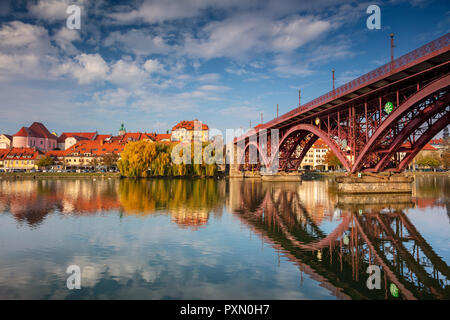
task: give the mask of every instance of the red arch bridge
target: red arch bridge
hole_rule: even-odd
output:
[[[347,171],[354,173],[359,172],[402,171],[424,146],[431,139],[450,123],[450,42],[450,33],[441,37],[311,101],[249,131],[234,141],[237,146],[237,160],[242,170],[252,170],[264,167],[287,171],[297,170],[307,152],[317,139],[321,138],[337,156]]]

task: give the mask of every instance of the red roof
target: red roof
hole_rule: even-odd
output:
[[[101,140],[83,140],[78,142],[74,145],[68,149],[64,151],[66,156],[73,156],[75,153],[82,156],[87,153],[93,156],[100,156],[111,153],[118,154],[122,152],[125,146],[125,143],[115,142],[104,142]]]
[[[186,121],[184,120],[180,122],[172,128],[172,131],[183,128],[187,130],[194,130],[194,126],[196,121],[197,121],[202,124],[202,130],[207,130],[209,129],[207,125],[197,120],[190,121]]]
[[[328,148],[328,146],[322,139],[318,139],[313,145],[313,148]]]
[[[57,137],[49,132],[47,128],[41,123],[37,122],[35,122],[28,128],[31,130],[37,134],[38,134],[39,137],[44,137],[50,139],[57,139]]]
[[[74,137],[78,140],[91,140],[95,137],[97,133],[95,132],[63,132],[58,139],[58,143],[63,143],[69,137]]]
[[[437,150],[436,148],[429,144],[427,144],[420,150],[424,150],[433,151]],[[411,148],[411,144],[408,142],[407,142],[401,145],[403,146],[401,147],[409,149]]]
[[[112,136],[111,134],[100,134],[96,136],[95,140],[101,141],[99,140],[104,140]]]
[[[34,122],[30,127],[23,127],[13,136],[18,137],[34,137],[41,138],[56,139],[56,137],[48,131],[48,130],[43,124],[38,122]]]
[[[32,133],[27,127],[22,127],[17,133],[12,136],[15,137],[34,137],[33,131]]]
[[[112,136],[110,140],[114,142],[120,142],[124,143],[136,141],[145,140],[151,139],[149,140],[154,140],[151,136],[151,134],[138,132],[134,133],[128,132],[130,133],[125,133],[124,135],[114,136]]]
[[[37,156],[42,154],[40,151],[34,148],[13,148],[7,151],[10,151],[5,155],[3,157],[4,160],[10,160],[8,159],[15,160],[33,160],[37,158]]]
[[[171,134],[163,134],[153,133],[149,133],[151,134],[147,134],[151,139],[155,141],[168,140],[170,141],[171,137]]]
[[[1,160],[9,153],[10,149],[0,149],[0,160]]]
[[[445,140],[442,138],[438,139],[434,139],[430,140],[429,144],[434,145],[443,145],[445,144]]]
[[[48,151],[44,154],[47,156],[54,157],[63,157],[65,155],[65,151],[63,150],[50,150],[52,151]]]

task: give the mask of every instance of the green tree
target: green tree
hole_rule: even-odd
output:
[[[416,160],[416,164],[421,167],[428,167],[435,168],[440,166],[440,161],[436,157],[429,155],[425,155]]]
[[[52,157],[48,156],[45,156],[43,157],[37,161],[36,165],[39,167],[47,167],[53,165],[54,162]]]

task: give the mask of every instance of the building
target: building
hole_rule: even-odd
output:
[[[63,170],[65,167],[65,151],[63,150],[52,150],[45,153],[45,156],[51,157],[53,160],[53,165],[50,166],[50,169],[57,170]]]
[[[34,122],[30,127],[22,127],[17,133],[13,135],[12,144],[12,148],[36,148],[43,152],[49,151],[57,148],[57,137],[49,132],[49,131],[43,124],[38,122]]]
[[[4,134],[0,134],[0,149],[10,149],[12,146],[12,136]]]
[[[439,150],[442,150],[446,148],[446,141],[442,138],[438,139],[433,139],[429,142],[429,146],[430,145],[435,148]]]
[[[121,135],[115,136],[109,137],[111,138],[104,140],[106,141],[115,142],[125,144],[129,142],[144,141],[149,141],[154,142],[154,141],[150,136],[150,134],[146,133],[137,132],[133,133],[131,132],[127,132],[129,133],[124,133]]]
[[[8,149],[0,149],[0,169],[4,168],[3,167],[4,157],[8,154],[10,150]]]
[[[85,140],[95,140],[97,136],[97,132],[63,132],[58,138],[58,149],[62,150],[66,150],[77,143],[78,141]]]
[[[171,134],[169,133],[165,134],[151,133],[147,135],[154,141],[157,142],[170,142],[171,140]]]
[[[437,160],[440,159],[443,149],[440,149],[436,148],[429,143],[427,143],[422,149],[414,158],[408,166],[409,170],[414,169],[418,167],[417,162],[419,160],[425,157],[430,157]],[[410,149],[411,147],[410,143],[406,143],[401,146],[405,149]],[[406,152],[400,154],[400,158],[402,159],[406,156]]]
[[[194,141],[207,142],[209,139],[209,127],[197,119],[192,121],[182,121],[180,122],[172,128],[171,136],[171,140],[174,141],[184,142],[187,141]]]
[[[326,162],[326,155],[330,149],[322,139],[318,139],[308,151],[305,156],[300,165],[300,168],[306,170],[328,170],[328,165]],[[297,156],[299,156],[302,150],[297,149]]]
[[[7,154],[3,156],[3,167],[6,171],[10,171],[18,169],[21,170],[27,170],[27,171],[38,168],[37,163],[44,155],[39,149],[35,148],[12,148]]]
[[[126,128],[124,127],[124,123],[122,123],[120,128],[118,132],[118,135],[121,136],[126,134]]]
[[[95,141],[88,140],[80,141],[73,146],[66,150],[64,154],[64,164],[66,168],[91,168],[101,164],[103,156],[109,155],[115,155],[119,156],[125,147],[124,143],[110,141],[105,143],[103,140],[93,140]]]

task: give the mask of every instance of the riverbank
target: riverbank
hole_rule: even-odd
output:
[[[0,173],[0,179],[11,179],[30,178],[34,179],[43,178],[123,178],[119,173],[103,173],[99,172],[91,173],[72,173],[38,172],[34,173],[30,172],[22,172],[18,173]],[[332,177],[345,176],[346,172],[305,172],[301,177],[306,180],[322,177]],[[450,176],[450,171],[446,172],[403,172],[407,176]],[[149,177],[146,179],[157,178],[205,178],[205,176],[182,176],[178,177]],[[229,176],[224,174],[218,173],[213,178],[229,178]],[[388,173],[381,173],[381,175],[388,175]]]
[[[16,173],[10,172],[12,173],[0,173],[0,179],[11,179],[30,178],[34,179],[43,178],[98,178],[121,178],[120,173],[104,173],[100,172],[90,173],[77,173],[67,172],[61,173],[49,172],[43,173],[45,172],[20,172]]]

